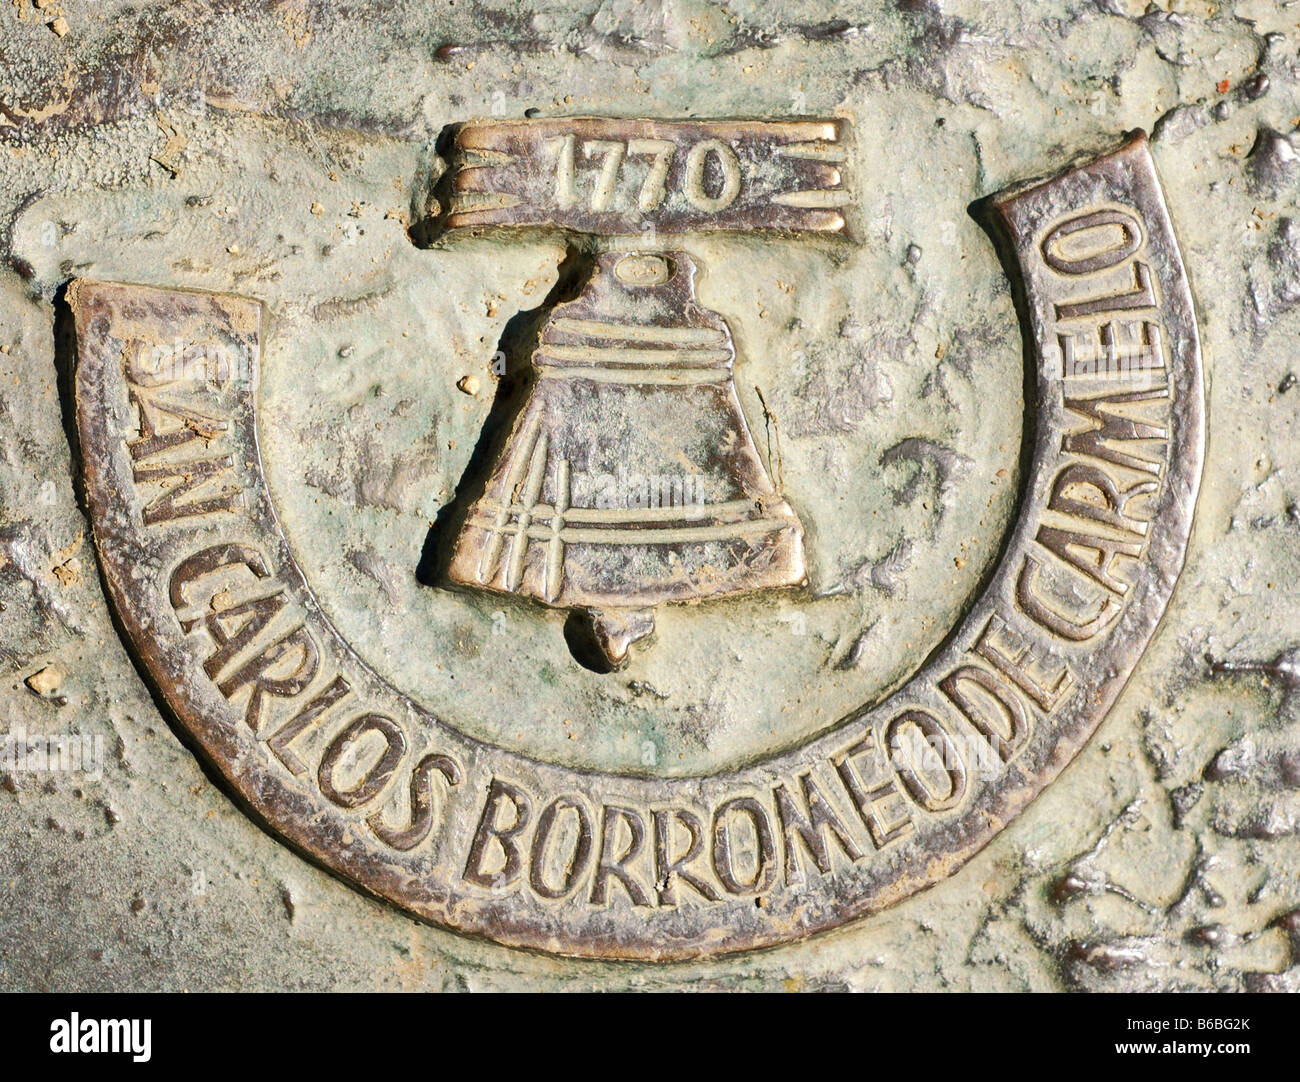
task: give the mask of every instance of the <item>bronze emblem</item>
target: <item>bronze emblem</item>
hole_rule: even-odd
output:
[[[534,596],[545,603],[593,610],[595,629],[612,662],[624,660],[628,644],[653,630],[653,605],[762,588],[803,584],[802,528],[789,504],[778,495],[758,456],[733,385],[734,345],[724,321],[695,302],[695,265],[686,253],[605,255],[582,297],[556,309],[534,357],[538,379],[508,448],[459,539],[450,574],[457,582]],[[703,460],[683,469],[680,427],[685,425]],[[655,481],[628,476],[629,459]]]
[[[658,248],[603,253],[580,297],[552,310],[533,359],[537,381],[482,497],[475,505],[458,539],[449,577],[457,583],[528,595],[548,604],[589,611],[596,637],[611,664],[624,661],[630,643],[651,634],[655,605],[805,583],[802,527],[757,453],[734,387],[735,342],[723,318],[700,305],[695,294],[696,262],[682,249],[664,243]],[[708,231],[844,232],[849,191],[843,186],[843,122],[730,123],[580,120],[471,125],[457,133],[456,148],[469,159],[453,173],[449,230],[552,226],[595,234],[656,236]],[[620,167],[627,156],[644,156],[650,164],[640,185],[628,186]]]
[[[1124,685],[1159,621],[1181,567],[1201,472],[1204,414],[1200,350],[1191,295],[1145,136],[1137,133],[1116,150],[982,205],[1017,291],[1026,350],[1028,438],[1017,512],[973,603],[892,690],[769,750],[705,771],[648,758],[627,769],[598,768],[485,738],[452,706],[435,710],[383,679],[334,627],[283,528],[262,458],[254,365],[270,366],[274,336],[256,299],[87,280],[68,291],[77,335],[77,421],[96,547],[123,633],[180,725],[267,826],[323,865],[426,920],[514,945],[593,958],[678,959],[781,943],[883,908],[953,872],[1035,797],[1078,753]],[[447,540],[446,578],[427,590],[528,599],[510,612],[536,635],[549,606],[588,612],[611,662],[675,609],[685,625],[737,600],[763,606],[805,587],[820,541],[797,488],[787,486],[736,386],[748,360],[735,324],[702,297],[702,274],[745,276],[745,262],[726,267],[726,247],[770,235],[812,246],[834,274],[850,248],[847,127],[841,121],[683,122],[580,119],[467,125],[458,133],[439,243],[452,259],[467,235],[579,237],[588,264],[583,282],[543,313],[516,411],[477,491],[462,488],[463,513]]]

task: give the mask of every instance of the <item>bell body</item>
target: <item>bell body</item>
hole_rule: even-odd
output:
[[[685,252],[662,254],[604,254],[581,296],[552,310],[533,358],[535,382],[481,499],[474,505],[457,540],[450,569],[452,580],[471,586],[526,595],[553,606],[588,609],[603,615],[751,590],[803,584],[805,576],[801,526],[791,507],[779,496],[756,450],[733,384],[734,343],[726,322],[694,300],[695,265]]]

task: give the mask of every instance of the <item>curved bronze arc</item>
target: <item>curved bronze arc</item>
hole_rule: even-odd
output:
[[[88,502],[104,578],[125,637],[177,721],[257,819],[325,868],[429,921],[512,946],[590,958],[678,960],[787,942],[886,907],[954,872],[1070,763],[1122,689],[1164,611],[1183,561],[1201,470],[1205,429],[1201,361],[1191,294],[1144,136],[1036,187],[993,200],[1023,280],[1028,354],[1037,368],[1036,437],[1020,516],[989,586],[943,649],[892,697],[796,749],[723,775],[689,778],[627,777],[566,769],[472,740],[385,683],[351,650],[322,613],[277,523],[258,452],[254,392],[247,382],[131,385],[125,356],[141,344],[203,334],[232,348],[258,345],[260,307],[245,299],[104,283],[76,282],[69,293],[78,331],[76,399]],[[1063,465],[1114,449],[1114,441],[1063,449],[1069,434],[1088,431],[1088,419],[1064,405],[1075,384],[1062,378],[1062,334],[1106,335],[1092,315],[1062,317],[1062,276],[1042,257],[1042,239],[1062,220],[1096,206],[1132,215],[1144,229],[1140,252],[1154,305],[1113,311],[1158,325],[1160,371],[1169,407],[1153,425],[1164,433],[1154,495],[1147,491],[1139,555],[1129,563],[1124,591],[1055,632],[1016,598],[1025,574],[1075,574],[1045,548],[1054,478]],[[888,743],[907,728],[969,738],[978,732],[953,705],[982,682],[1017,704],[1000,747],[1009,754],[990,779],[954,765],[944,782],[890,766]],[[299,630],[264,676],[289,681],[254,710],[245,660],[209,676],[215,640],[202,629],[225,620],[199,584],[206,559],[219,577],[235,567],[251,613]],[[598,882],[525,868],[542,827],[568,812],[585,829],[577,850],[597,881],[602,863],[621,856],[601,830],[635,838],[652,875],[629,885],[614,872]],[[336,742],[369,726],[388,740],[372,786],[346,784],[343,802],[326,800],[318,772],[338,760]],[[1077,260],[1084,285],[1129,273],[1142,286],[1135,253],[1106,268],[1104,227],[1089,249],[1063,248],[1056,262]],[[890,837],[888,817],[871,803],[870,757],[884,766],[909,828]],[[734,830],[748,817],[760,841],[753,873],[732,867]],[[678,860],[683,845],[700,858],[668,883],[655,882],[653,862]],[[474,864],[501,836],[515,846],[500,869]],[[155,440],[124,438],[146,408],[152,412]],[[286,672],[305,663],[311,647],[317,659],[300,692]],[[815,804],[831,817],[809,818],[811,849],[796,821]],[[182,564],[190,586],[171,582]],[[1113,250],[1130,245],[1119,227]],[[231,564],[252,548],[258,560]],[[1108,612],[1104,628],[1086,626]]]

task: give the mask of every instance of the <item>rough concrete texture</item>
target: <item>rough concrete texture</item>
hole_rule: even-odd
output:
[[[1300,326],[1300,10],[1279,0],[1213,3],[1190,0],[907,0],[852,3],[419,3],[15,3],[0,12],[0,694],[7,730],[103,737],[103,776],[0,772],[0,987],[8,989],[513,989],[517,988],[1300,989],[1300,395],[1294,345]],[[966,211],[971,201],[1105,147],[1136,126],[1148,129],[1199,306],[1210,391],[1207,468],[1186,570],[1160,631],[1125,694],[1079,760],[986,849],[950,879],[878,916],[797,945],[700,964],[653,967],[572,962],[505,950],[420,924],[307,864],[244,817],[171,730],[113,628],[78,496],[66,401],[69,375],[54,334],[57,296],[74,275],[227,291],[263,299],[269,322],[259,401],[268,475],[289,540],[330,617],[370,665],[475,735],[573,765],[689,771],[731,765],[788,745],[897,685],[949,631],[996,554],[1014,499],[1021,435],[1021,341],[1008,288],[988,240]],[[414,577],[430,525],[457,487],[490,406],[494,356],[514,315],[538,307],[554,282],[563,245],[540,239],[415,245],[407,228],[426,216],[440,132],[467,118],[586,114],[677,116],[845,115],[854,121],[858,248],[726,237],[687,240],[703,267],[700,300],[727,318],[738,345],[737,384],[757,440],[808,530],[810,594],[660,613],[656,644],[618,674],[595,674],[573,662],[556,615],[522,602],[433,589]]]

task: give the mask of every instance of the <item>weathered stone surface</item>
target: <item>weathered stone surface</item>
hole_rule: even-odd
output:
[[[0,786],[0,985],[17,988],[546,987],[1038,988],[1293,988],[1300,867],[1293,652],[1300,634],[1300,391],[1295,373],[1297,14],[1281,3],[954,2],[728,7],[681,2],[540,12],[517,5],[357,10],[305,3],[140,10],[108,2],[68,13],[60,36],[30,4],[6,9],[0,96],[0,412],[0,661],[8,729],[103,738],[103,778],[6,770]],[[667,968],[556,960],[453,936],[358,895],[257,829],[194,761],[136,671],[111,618],[80,500],[66,349],[55,350],[60,289],[75,276],[259,296],[271,331],[261,389],[267,472],[284,528],[330,618],[379,673],[435,704],[470,684],[481,739],[518,742],[520,698],[535,691],[528,746],[558,761],[611,768],[639,762],[646,746],[686,771],[742,761],[807,729],[898,683],[949,631],[988,570],[1013,507],[1021,425],[1021,337],[1002,270],[967,208],[975,199],[1110,147],[1124,129],[1156,131],[1153,149],[1196,296],[1209,376],[1209,448],[1186,572],[1134,679],[1075,764],[967,866],[929,890],[840,931],[766,952]],[[701,299],[730,320],[748,379],[738,390],[761,445],[768,414],[778,419],[784,490],[804,493],[813,600],[777,612],[740,603],[690,621],[660,618],[656,651],[616,677],[576,670],[557,625],[527,636],[522,613],[484,603],[435,609],[414,574],[426,532],[463,474],[489,405],[456,385],[493,384],[492,355],[554,286],[562,244],[484,240],[454,252],[411,242],[441,165],[434,144],[448,123],[536,115],[852,116],[863,242],[850,274],[826,271],[827,253],[748,237],[701,239]],[[682,666],[729,638],[741,642],[725,665]],[[39,695],[27,681],[52,668],[62,680]],[[828,494],[835,483],[853,496],[851,517]],[[663,741],[653,725],[665,716],[681,737]],[[445,643],[456,663],[442,668],[430,643]],[[774,691],[750,703],[759,674]]]

